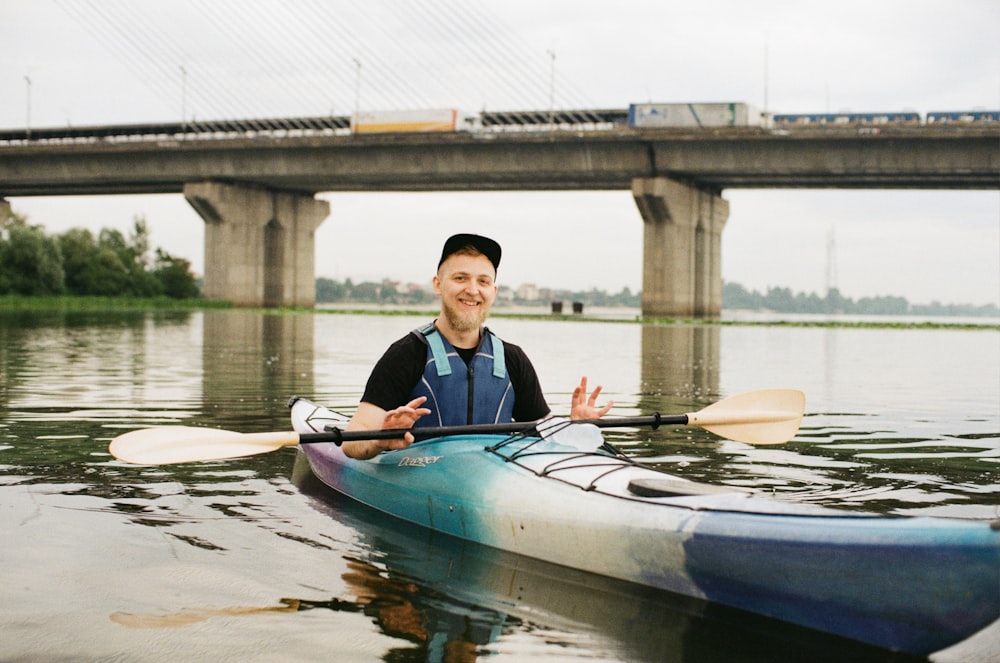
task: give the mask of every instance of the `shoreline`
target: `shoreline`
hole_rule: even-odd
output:
[[[772,326],[795,327],[864,328],[964,329],[1000,331],[1000,318],[889,316],[858,316],[811,314],[782,314],[763,311],[723,310],[721,318],[709,319],[685,318],[643,318],[639,309],[624,307],[595,307],[582,313],[551,313],[539,306],[495,306],[490,314],[492,318],[650,324],[697,326]],[[355,303],[318,304],[314,312],[327,314],[390,315],[436,315],[439,309],[436,304],[419,307],[401,305],[395,306]]]
[[[655,318],[642,316],[640,309],[628,307],[592,307],[579,313],[553,313],[543,306],[502,305],[494,307],[490,315],[495,318],[601,323],[619,323],[690,326],[752,326],[846,328],[941,329],[987,331],[1000,331],[1000,319],[991,317],[976,317],[800,314],[731,309],[723,310],[721,317],[710,319],[673,317]],[[439,310],[436,300],[424,306],[388,305],[369,303],[322,303],[313,308],[281,308],[237,307],[228,302],[201,300],[173,300],[166,298],[145,299],[121,297],[42,297],[0,296],[0,314],[33,311],[43,312],[160,311],[232,310],[237,311],[262,311],[275,314],[300,314],[434,316]]]

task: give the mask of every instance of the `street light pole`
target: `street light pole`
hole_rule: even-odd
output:
[[[352,58],[356,68],[355,100],[354,107],[354,115],[357,116],[360,110],[361,73],[362,68],[362,64],[360,60],[356,58]]]
[[[180,64],[179,68],[181,76],[181,121],[182,137],[186,132],[186,81],[187,73],[184,66]]]
[[[766,127],[770,127],[769,116],[769,101],[768,97],[769,91],[769,46],[767,38],[765,37],[763,70],[764,80],[763,109],[763,120]]]
[[[547,52],[550,57],[550,93],[549,120],[550,124],[554,125],[554,99],[555,77],[555,63],[556,55],[554,51],[548,50]]]
[[[31,90],[32,82],[29,76],[25,75],[24,79],[26,83],[26,136],[29,141],[31,137]]]

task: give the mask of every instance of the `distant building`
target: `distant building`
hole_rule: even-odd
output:
[[[534,301],[538,300],[540,295],[538,287],[534,284],[529,283],[520,285],[516,292],[517,298],[523,301]]]
[[[408,282],[402,291],[410,295],[414,295],[419,292],[422,292],[426,294],[432,294],[433,290],[430,284],[420,284],[412,282]]]

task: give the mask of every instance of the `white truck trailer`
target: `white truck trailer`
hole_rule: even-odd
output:
[[[481,117],[477,114],[470,114],[454,109],[432,109],[424,110],[366,111],[353,114],[351,122],[352,133],[429,132],[475,131],[482,128]]]
[[[707,103],[638,103],[629,105],[628,126],[635,128],[698,128],[763,126],[761,113],[754,107],[740,102],[711,102]]]

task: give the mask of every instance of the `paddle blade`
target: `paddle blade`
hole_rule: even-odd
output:
[[[722,437],[751,444],[764,445],[781,444],[791,439],[798,432],[804,412],[805,396],[801,391],[789,389],[767,389],[740,394],[715,403],[698,412],[687,415],[689,425],[696,425]]]
[[[298,445],[299,438],[296,432],[245,434],[220,429],[179,426],[166,426],[135,430],[116,437],[109,446],[109,451],[115,458],[130,463],[142,465],[160,465],[234,458],[266,453],[283,447]]]

